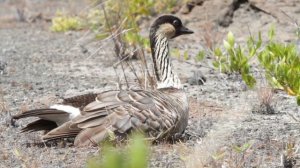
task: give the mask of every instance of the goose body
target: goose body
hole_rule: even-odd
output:
[[[14,116],[13,119],[18,119],[30,117],[38,117],[39,119],[27,125],[21,131],[37,131],[44,130],[49,131],[42,137],[44,141],[70,137],[75,137],[74,146],[85,146],[100,142],[106,138],[110,132],[114,132],[118,136],[125,136],[133,130],[144,132],[150,138],[154,140],[167,139],[183,132],[187,126],[188,116],[188,100],[186,95],[181,86],[179,78],[173,70],[169,57],[169,53],[168,40],[183,34],[189,34],[193,32],[183,26],[179,18],[171,15],[164,15],[155,20],[150,29],[150,39],[153,62],[158,89],[154,90],[112,90],[96,94],[86,94],[65,99],[61,104],[56,104],[44,109],[37,109],[23,112]]]

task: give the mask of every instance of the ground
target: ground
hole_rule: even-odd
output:
[[[260,105],[260,98],[268,89],[267,83],[263,78],[263,73],[260,69],[253,71],[258,80],[258,85],[253,89],[249,89],[238,76],[222,74],[212,67],[212,57],[207,57],[200,63],[195,63],[193,58],[198,52],[222,43],[228,30],[233,32],[238,42],[245,43],[249,34],[256,35],[260,30],[265,38],[269,28],[273,25],[276,29],[277,34],[276,38],[282,42],[289,42],[299,44],[295,32],[294,19],[300,19],[300,0],[266,0],[262,2],[257,0],[229,0],[225,1],[213,0],[195,0],[196,6],[190,11],[183,6],[176,14],[183,20],[185,25],[195,31],[193,35],[180,37],[171,42],[171,48],[175,47],[188,52],[191,59],[187,60],[173,58],[174,67],[179,74],[187,88],[190,100],[190,117],[186,135],[191,135],[189,139],[173,144],[168,143],[156,144],[151,147],[150,167],[275,167],[288,167],[292,164],[297,168],[300,164],[300,160],[297,153],[300,137],[300,111],[294,98],[281,91],[273,92],[271,104],[275,112],[274,114],[264,114]],[[99,91],[116,88],[117,77],[112,66],[116,61],[111,41],[95,42],[90,34],[85,31],[62,33],[54,33],[49,30],[51,24],[49,21],[58,7],[68,9],[75,13],[84,10],[80,7],[89,1],[22,1],[23,2],[0,0],[0,125],[0,167],[84,167],[87,158],[98,153],[98,148],[78,148],[63,144],[52,147],[42,147],[29,145],[40,139],[40,133],[20,133],[20,128],[33,119],[22,120],[12,125],[10,119],[12,115],[25,110],[51,103],[62,97],[67,97],[85,92]],[[191,85],[193,79],[198,79],[199,72],[207,79],[203,85]],[[284,158],[290,144],[295,144],[294,152],[290,160]],[[147,34],[149,25],[154,18],[142,23],[142,34]],[[17,15],[16,9],[22,9],[21,14]],[[252,145],[244,151],[240,149]],[[133,60],[133,65],[139,61]]]

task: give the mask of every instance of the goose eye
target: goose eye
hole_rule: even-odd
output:
[[[174,28],[175,27],[179,27],[180,25],[179,21],[178,20],[174,20],[173,23]]]

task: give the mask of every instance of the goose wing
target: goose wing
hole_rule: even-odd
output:
[[[95,99],[98,95],[97,93],[89,93],[81,95],[68,98],[65,98],[62,103],[63,104],[72,106],[78,108],[82,109],[88,104],[94,101]]]
[[[169,96],[159,91],[131,90],[126,90],[122,91],[109,91],[98,94],[94,101],[86,105],[81,111],[81,115],[53,130],[44,135],[43,139],[48,140],[74,135],[74,131],[81,130],[76,137],[74,144],[77,146],[84,146],[89,145],[94,142],[100,142],[108,136],[109,132],[113,132],[118,135],[123,135],[133,130],[145,132],[154,139],[165,137],[167,132],[168,132],[174,128],[178,121],[178,113],[180,109],[177,103],[173,103],[172,98]]]

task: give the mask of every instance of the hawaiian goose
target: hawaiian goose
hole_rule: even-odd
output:
[[[109,136],[109,132],[113,132],[117,135],[124,136],[132,130],[141,131],[154,140],[166,139],[182,133],[186,129],[188,118],[188,100],[186,95],[182,88],[180,81],[176,73],[173,71],[169,56],[168,40],[184,34],[190,34],[194,32],[183,26],[180,19],[171,15],[164,15],[155,20],[150,29],[150,39],[154,69],[157,80],[158,90],[112,90],[96,94],[88,94],[64,99],[63,104],[56,104],[44,109],[37,109],[23,112],[14,116],[13,119],[18,119],[30,117],[38,117],[39,119],[29,124],[21,130],[24,132],[28,132],[44,130],[49,131],[41,138],[46,141],[62,138],[75,137],[74,146],[85,146],[100,142]]]

